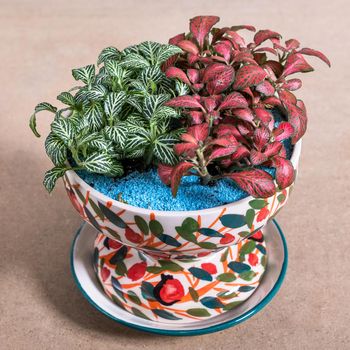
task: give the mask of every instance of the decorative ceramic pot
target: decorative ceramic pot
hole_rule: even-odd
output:
[[[236,202],[213,208],[194,211],[161,211],[139,208],[112,199],[100,193],[86,183],[73,171],[68,171],[64,177],[65,186],[70,200],[83,219],[95,227],[99,233],[95,243],[95,266],[98,277],[105,291],[119,306],[136,315],[158,321],[177,320],[192,322],[202,318],[215,316],[237,305],[248,298],[257,287],[265,269],[267,258],[262,229],[270,218],[274,216],[285,205],[294,184],[266,199],[257,199],[250,196]],[[294,147],[291,159],[293,166],[297,171],[301,148],[301,140]]]

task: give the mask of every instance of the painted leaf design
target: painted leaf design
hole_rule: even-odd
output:
[[[251,286],[242,286],[240,287],[239,287],[238,291],[241,292],[247,292],[251,291],[255,289],[255,287]]]
[[[275,185],[272,176],[264,171],[259,169],[255,169],[251,170],[246,170],[239,172],[228,174],[227,176],[237,183],[242,189],[254,197],[259,198],[266,198],[272,196],[275,192]]]
[[[256,246],[256,242],[251,240],[250,240],[245,243],[244,244],[241,248],[239,252],[240,254],[245,255],[250,253],[254,250]]]
[[[141,291],[142,295],[146,300],[155,301],[156,299],[154,296],[153,292],[154,288],[152,284],[148,282],[144,281],[143,281],[141,285]]]
[[[243,272],[251,270],[251,267],[247,264],[240,262],[235,261],[231,261],[228,265],[229,268],[235,272],[239,274]]]
[[[256,275],[257,274],[253,271],[246,271],[244,272],[243,272],[238,276],[242,279],[246,281],[251,281]]]
[[[192,267],[188,269],[193,276],[199,279],[208,281],[212,281],[213,278],[212,277],[208,272],[203,269],[195,267]]]
[[[169,312],[165,310],[157,309],[152,309],[152,312],[156,314],[158,316],[165,319],[172,320],[179,320],[182,319]]]
[[[184,269],[180,265],[170,260],[159,260],[158,262],[161,266],[163,271],[168,270],[166,271],[176,272],[181,271]]]
[[[117,294],[120,297],[126,302],[126,299],[125,299],[122,287],[118,280],[113,276],[112,275],[111,280],[113,289]]]
[[[102,231],[100,227],[100,226],[94,216],[89,209],[85,206],[84,207],[84,211],[90,223],[100,232],[102,232]]]
[[[194,37],[197,41],[200,47],[203,47],[204,41],[213,26],[219,21],[219,17],[215,16],[199,16],[192,18],[190,21],[190,30]]]
[[[267,74],[261,67],[254,65],[245,65],[238,70],[236,74],[234,85],[234,89],[241,90],[245,89],[247,87],[260,84],[265,78]]]
[[[226,214],[222,216],[221,215],[220,220],[221,224],[226,227],[233,228],[238,228],[246,225],[245,217],[244,215],[236,214]]]
[[[148,235],[149,233],[149,228],[147,223],[141,216],[135,215],[134,218],[135,222],[137,226],[143,234]]]
[[[110,259],[110,264],[115,265],[116,265],[124,260],[126,256],[128,249],[126,246],[122,246]]]
[[[164,234],[162,234],[156,237],[164,243],[168,245],[176,247],[180,247],[181,245],[181,243],[177,241],[174,237],[169,236],[171,235]]]
[[[163,227],[159,221],[155,220],[150,220],[149,225],[149,227],[151,231],[154,235],[158,237],[158,236],[162,235],[164,231]]]
[[[249,228],[253,228],[252,227],[254,221],[255,215],[255,210],[253,209],[248,209],[246,213],[245,218],[246,223]]]
[[[138,309],[134,307],[132,307],[131,310],[133,314],[139,317],[143,318],[147,320],[150,320],[150,318],[143,313],[143,312]]]
[[[234,282],[232,281],[236,280],[236,276],[232,273],[228,272],[227,273],[223,273],[217,276],[217,280],[224,282]]]
[[[323,61],[330,67],[331,67],[331,64],[329,60],[324,54],[319,51],[313,49],[307,48],[303,48],[298,52],[301,54],[313,56],[317,57]]]
[[[218,298],[212,297],[205,297],[200,300],[200,301],[202,304],[208,308],[214,309],[219,308],[225,307],[224,306],[224,305]]]
[[[209,228],[202,228],[197,231],[204,235],[210,237],[223,237],[223,235],[219,232],[213,229]]]
[[[102,212],[105,216],[110,222],[118,227],[122,228],[126,228],[126,225],[124,221],[115,213],[109,208],[102,203],[98,201],[98,205]]]
[[[249,205],[254,209],[261,209],[265,207],[267,204],[268,206],[268,202],[264,200],[260,199],[255,199],[250,201],[249,200]]]
[[[201,308],[192,308],[185,311],[191,316],[202,317],[209,317],[210,315],[210,314],[207,309]]]

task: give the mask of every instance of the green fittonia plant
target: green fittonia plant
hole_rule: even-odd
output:
[[[58,95],[57,99],[64,104],[65,108],[59,109],[47,102],[39,103],[30,119],[30,127],[36,136],[40,137],[36,127],[36,114],[45,110],[54,114],[51,130],[45,142],[45,150],[55,166],[45,174],[44,185],[50,193],[58,180],[68,170],[84,170],[109,176],[121,177],[126,169],[146,169],[155,162],[173,165],[178,160],[172,148],[183,131],[178,120],[180,116],[179,112],[173,108],[163,104],[171,98],[187,94],[190,90],[185,83],[168,79],[159,67],[173,55],[183,52],[179,47],[147,41],[120,51],[113,47],[108,47],[101,52],[97,60],[98,73],[95,64],[72,70],[73,77],[83,84]]]

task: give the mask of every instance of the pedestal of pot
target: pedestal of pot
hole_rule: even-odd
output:
[[[225,248],[217,252],[201,255],[191,259],[168,259],[134,248],[126,246],[99,233],[95,242],[94,265],[99,280],[106,294],[119,306],[137,316],[160,322],[192,322],[213,317],[233,308],[247,299],[256,289],[265,270],[267,258],[263,234],[259,230],[255,235],[242,241],[238,244]]]

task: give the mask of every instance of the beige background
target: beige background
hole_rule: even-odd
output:
[[[124,1],[51,0],[41,1],[0,0],[0,70],[1,82],[0,105],[0,274],[0,349],[7,349],[200,349],[269,349],[349,349],[350,333],[350,248],[349,239],[350,193],[349,36],[349,2],[345,0],[243,1],[230,0]],[[73,282],[69,269],[69,245],[80,221],[67,199],[61,184],[50,198],[41,185],[43,173],[51,165],[43,150],[43,139],[35,139],[27,126],[28,119],[36,103],[46,100],[53,103],[58,93],[72,86],[71,68],[93,63],[102,48],[111,45],[121,48],[147,39],[164,42],[171,36],[188,29],[187,19],[199,14],[216,14],[222,17],[221,25],[253,24],[260,28],[271,28],[284,34],[285,39],[296,36],[306,46],[323,50],[334,64],[331,70],[315,59],[310,59],[317,72],[304,76],[304,87],[299,95],[305,100],[310,116],[309,130],[304,142],[299,180],[291,200],[278,218],[287,236],[290,254],[289,270],[281,291],[269,306],[249,321],[231,329],[214,334],[190,338],[161,337],[137,332],[114,323],[93,309],[82,296]],[[51,119],[43,114],[39,118],[39,128],[44,135]]]

